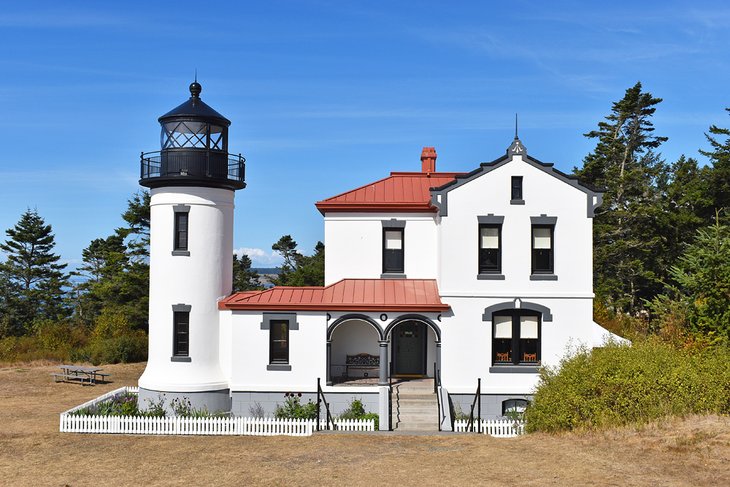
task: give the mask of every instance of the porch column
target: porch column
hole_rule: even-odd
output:
[[[331,340],[327,340],[326,345],[326,385],[330,386],[332,385],[331,374]]]
[[[383,385],[388,385],[388,348],[389,340],[380,340],[379,343],[379,381],[378,385],[385,386]]]
[[[437,370],[434,371],[434,379],[435,383],[437,383],[439,378],[436,374],[440,374],[441,368],[441,343],[440,341],[436,341],[436,364]]]

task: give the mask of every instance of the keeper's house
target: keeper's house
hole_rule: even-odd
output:
[[[481,378],[482,418],[495,418],[526,403],[537,384],[539,367],[557,364],[569,345],[599,346],[609,333],[592,320],[592,219],[603,195],[531,156],[516,136],[504,155],[467,173],[437,173],[435,149],[423,148],[420,172],[393,172],[388,177],[315,204],[324,217],[326,256],[325,287],[277,287],[263,291],[230,294],[234,191],[245,187],[243,157],[228,154],[228,120],[200,100],[200,84],[191,84],[191,99],[162,117],[162,150],[142,157],[141,185],[151,188],[150,325],[149,364],[139,382],[141,400],[182,396],[210,410],[230,410],[244,416],[259,405],[270,414],[286,393],[301,393],[304,400],[316,398],[318,380],[335,414],[345,408],[353,398],[360,398],[369,410],[380,413],[381,430],[397,424],[398,394],[389,394],[391,379],[436,378],[440,408],[433,406],[433,428],[450,429],[450,403],[467,411]]]

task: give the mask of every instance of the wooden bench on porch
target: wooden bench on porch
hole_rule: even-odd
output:
[[[349,369],[372,370],[379,371],[380,361],[379,356],[366,353],[362,353],[354,355],[346,355],[345,373],[345,377],[349,379]]]

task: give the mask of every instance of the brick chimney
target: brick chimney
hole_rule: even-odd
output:
[[[437,155],[434,147],[424,147],[421,154],[422,168],[422,173],[432,173],[436,171],[436,161]]]

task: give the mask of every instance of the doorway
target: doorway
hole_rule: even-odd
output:
[[[425,324],[417,321],[406,321],[396,326],[393,335],[394,357],[393,371],[393,375],[400,376],[421,377],[426,376],[426,341],[427,332]]]

